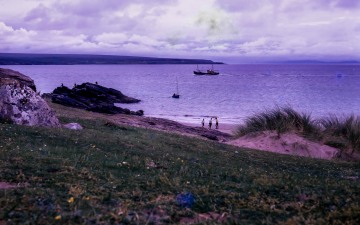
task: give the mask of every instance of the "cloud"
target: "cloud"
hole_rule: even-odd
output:
[[[5,23],[1,22],[0,23],[0,34],[5,35],[6,33],[14,31],[15,30],[11,27],[6,25]]]
[[[204,58],[221,56],[226,57],[298,57],[307,56],[322,57],[338,55],[359,58],[360,47],[356,40],[360,39],[360,24],[354,21],[360,21],[360,1],[342,0],[259,0],[255,1],[241,0],[156,0],[152,1],[138,0],[109,0],[105,1],[99,0],[88,1],[82,0],[12,0],[0,9],[0,24],[1,42],[0,51],[9,52],[44,52],[120,54],[136,54],[153,55],[167,57],[177,56],[193,58],[195,55]]]
[[[234,13],[243,12],[253,12],[258,10],[258,9],[263,7],[269,5],[270,1],[268,0],[258,0],[256,1],[240,0],[235,1],[231,0],[218,0],[216,3],[218,6],[229,12],[236,12]],[[277,4],[281,1],[275,0],[271,1],[271,3],[272,4],[279,5]]]
[[[88,38],[84,35],[70,36],[60,31],[39,31],[41,32],[30,31],[23,28],[15,29],[1,22],[0,23],[0,41],[3,45],[0,45],[0,51],[11,52],[49,52],[53,51],[57,52],[63,50],[65,47],[68,51],[79,50],[86,50],[94,45],[85,40]],[[16,46],[16,48],[10,47],[8,46]]]
[[[360,7],[360,3],[359,1],[349,0],[337,0],[335,5],[338,7],[347,8],[349,9],[358,8]]]
[[[2,22],[0,22],[0,42],[4,44],[1,45],[5,48],[6,44],[15,44],[13,45],[19,44],[23,44],[29,42],[37,35],[37,32],[33,31],[29,31],[25,29],[21,28],[19,29],[15,29],[9,26]]]
[[[25,15],[24,20],[28,21],[37,20],[37,19],[42,20],[49,18],[49,14],[48,14],[50,10],[49,8],[44,6],[43,4],[39,4],[37,7],[28,12],[26,16]]]
[[[128,36],[126,34],[122,33],[104,33],[94,36],[93,40],[97,42],[99,42],[113,44],[123,43],[127,41],[128,40]]]

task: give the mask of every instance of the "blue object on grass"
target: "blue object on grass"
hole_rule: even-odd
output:
[[[186,192],[187,193],[182,193],[177,195],[176,198],[177,203],[182,207],[189,208],[193,206],[191,205],[193,205],[195,201],[195,196],[194,198],[193,194]]]

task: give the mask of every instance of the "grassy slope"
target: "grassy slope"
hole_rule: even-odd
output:
[[[239,223],[294,223],[295,221],[305,223],[360,223],[360,193],[359,188],[360,164],[310,159],[242,149],[214,142],[137,128],[117,126],[106,126],[104,120],[91,120],[77,119],[86,129],[79,131],[27,127],[12,125],[0,124],[0,181],[27,184],[26,188],[0,190],[0,222],[48,224],[61,223],[75,223],[106,224],[116,221],[129,222],[141,224],[166,222],[171,223],[179,223],[184,218],[193,218],[200,213],[214,212],[228,215],[228,221]],[[195,197],[195,204],[190,208],[183,208],[177,204],[176,195],[186,192],[192,193]],[[69,118],[61,117],[62,122],[70,122]],[[153,162],[157,164],[157,168],[152,166]]]

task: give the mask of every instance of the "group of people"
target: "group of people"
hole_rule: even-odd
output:
[[[209,129],[211,129],[212,125],[212,121],[214,118],[215,122],[215,128],[218,129],[219,127],[218,118],[216,117],[211,117],[208,124]],[[206,126],[205,125],[205,120],[203,117],[202,123],[202,127]]]

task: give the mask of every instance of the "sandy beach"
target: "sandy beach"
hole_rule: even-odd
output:
[[[225,124],[219,123],[219,128],[217,129],[214,128],[214,124],[212,127],[213,131],[214,129],[228,134],[233,135],[237,128],[238,124],[234,124],[224,123]],[[199,121],[199,124],[195,123],[183,122],[180,123],[186,126],[202,128],[201,121]],[[204,128],[208,129],[208,124],[205,124]]]

